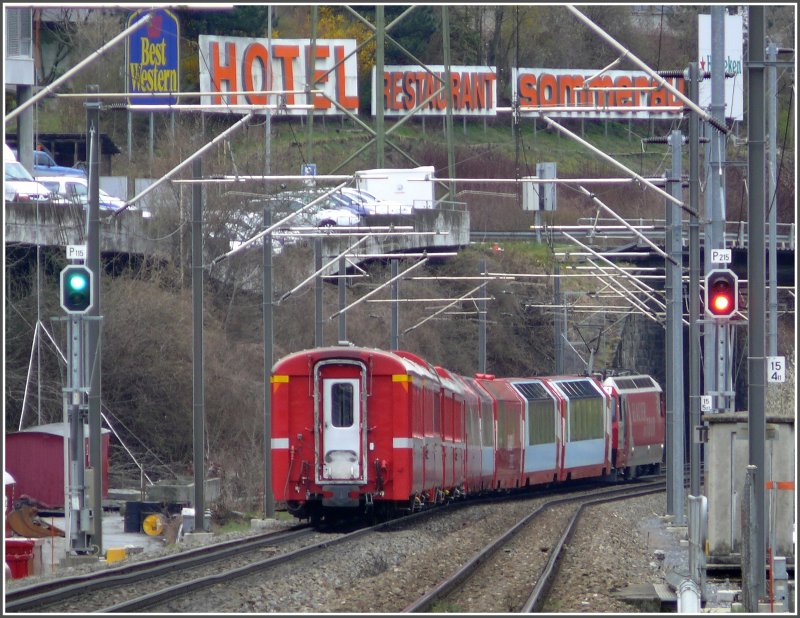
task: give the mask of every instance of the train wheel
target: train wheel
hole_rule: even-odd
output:
[[[322,521],[322,510],[320,504],[314,504],[309,506],[309,517],[311,525],[316,528],[320,526]]]

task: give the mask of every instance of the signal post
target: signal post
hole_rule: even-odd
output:
[[[60,306],[67,315],[68,328],[67,339],[67,385],[64,389],[64,417],[69,427],[65,476],[66,485],[65,508],[67,543],[67,562],[78,557],[98,553],[93,542],[94,531],[97,520],[92,508],[88,490],[101,480],[101,464],[93,462],[89,469],[86,465],[86,429],[89,411],[90,371],[87,350],[87,321],[97,317],[86,316],[95,305],[93,272],[86,265],[74,263],[68,265],[61,271],[59,288]],[[85,254],[85,247],[71,245],[68,249],[68,256],[80,256]]]
[[[730,249],[712,250],[712,262],[723,266],[710,269],[705,276],[704,303],[707,322],[713,335],[709,352],[713,352],[713,359],[710,369],[711,382],[705,391],[712,397],[712,409],[720,411],[733,411],[735,398],[731,365],[732,353],[731,348],[733,337],[731,322],[739,308],[738,303],[738,276],[726,265],[731,262]]]

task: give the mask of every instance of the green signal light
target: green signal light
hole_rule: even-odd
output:
[[[92,273],[88,268],[82,265],[69,265],[62,270],[60,280],[61,307],[70,315],[84,315],[94,306],[92,288]]]
[[[70,289],[76,292],[80,292],[85,290],[88,286],[88,280],[84,275],[80,274],[73,274],[69,279],[69,285]]]

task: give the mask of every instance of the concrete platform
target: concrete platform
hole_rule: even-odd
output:
[[[104,512],[102,520],[103,530],[100,557],[104,560],[109,549],[124,549],[127,556],[139,553],[154,553],[164,548],[165,544],[165,537],[151,537],[144,533],[124,533],[124,517],[118,512]],[[66,538],[56,537],[41,539],[42,543],[42,575],[46,575],[57,571],[61,568],[74,564],[100,560],[90,556],[77,558],[68,554]],[[64,530],[65,526],[65,517],[47,516],[42,516],[42,520],[51,525]],[[64,560],[69,557],[69,561]]]
[[[630,603],[646,612],[675,612],[677,607],[677,595],[667,584],[655,583],[646,583],[642,584],[632,584],[623,589],[611,593],[616,597]]]

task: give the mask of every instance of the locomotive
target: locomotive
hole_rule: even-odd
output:
[[[293,352],[274,364],[271,377],[271,470],[274,495],[295,517],[316,523],[357,513],[387,518],[475,494],[515,490],[582,479],[626,479],[659,469],[664,455],[665,413],[662,390],[654,379],[645,375],[607,378],[603,382],[592,376],[501,378],[488,374],[463,376],[431,364],[411,352],[358,347],[348,344]]]

